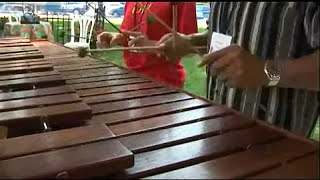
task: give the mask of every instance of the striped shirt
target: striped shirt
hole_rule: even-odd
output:
[[[213,2],[211,5],[211,11],[209,21],[209,32],[216,32],[231,35],[233,44],[237,44],[241,46],[249,52],[258,56],[263,60],[283,60],[300,57],[312,53],[319,48],[319,16],[320,10],[319,3],[305,2]],[[219,104],[225,104],[249,116],[256,117],[305,136],[309,136],[319,116],[318,111],[319,105],[317,92],[298,89],[270,87],[265,87],[241,90],[227,87],[225,83],[211,76],[210,70],[207,66],[207,98]],[[211,34],[208,40],[211,43]]]

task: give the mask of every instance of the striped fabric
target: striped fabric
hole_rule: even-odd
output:
[[[209,32],[217,32],[233,36],[232,43],[240,45],[251,53],[257,55],[263,60],[267,59],[280,61],[290,58],[297,58],[313,52],[319,48],[319,16],[320,10],[319,3],[305,2],[215,2],[211,4],[211,11],[209,23]],[[305,136],[309,136],[319,116],[318,111],[319,105],[317,92],[287,88],[266,87],[254,89],[248,89],[242,90],[228,87],[221,81],[209,75],[211,69],[207,67],[207,98],[212,100],[217,103],[224,104],[237,110],[249,116],[257,117],[286,129],[296,132]],[[207,41],[211,43],[211,35]]]

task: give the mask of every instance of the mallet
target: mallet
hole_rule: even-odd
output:
[[[141,50],[156,51],[161,51],[161,47],[157,46],[145,46],[141,47],[120,47],[114,48],[100,49],[96,49],[88,50],[87,48],[81,47],[78,48],[78,56],[82,58],[86,56],[89,52],[103,52],[120,51],[131,50],[131,51],[135,50],[137,51]],[[201,49],[205,49],[208,47],[204,46],[200,46],[199,47],[195,47],[193,48],[198,50]]]
[[[146,46],[142,47],[118,47],[114,48],[100,49],[96,49],[88,50],[87,48],[83,48],[83,47],[78,48],[78,56],[83,58],[84,57],[90,52],[104,52],[115,51],[119,51],[132,50],[130,51],[137,50],[135,51],[143,50],[141,51],[146,50],[155,51],[160,50],[160,47],[156,46]]]

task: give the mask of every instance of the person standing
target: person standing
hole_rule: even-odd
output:
[[[206,44],[210,50],[226,42],[231,37],[230,45],[204,55],[202,65],[207,65],[207,98],[221,104],[225,104],[249,116],[253,116],[305,136],[310,136],[319,115],[319,36],[320,32],[319,27],[320,10],[319,3],[313,2],[212,2],[208,31],[198,34],[184,35],[179,33],[176,38],[176,49],[172,45],[172,34],[164,35],[157,44],[163,48],[164,53],[171,61],[193,52],[191,47]]]
[[[124,18],[120,28],[123,32],[123,34],[119,33],[113,36],[109,33],[105,32],[97,36],[99,46],[100,45],[108,46],[110,45],[133,46],[152,46],[165,34],[171,32],[163,26],[152,17],[146,10],[150,11],[161,19],[172,28],[173,20],[172,16],[173,6],[172,2],[143,2],[139,3],[135,2],[126,2],[124,10]],[[123,55],[125,63],[128,68],[150,77],[152,77],[159,81],[175,87],[181,87],[184,83],[186,76],[183,66],[178,59],[174,64],[170,64],[164,57],[159,57],[152,53],[141,53],[126,51],[124,51]],[[186,34],[197,33],[196,5],[195,2],[182,2],[177,4],[177,31]],[[133,37],[132,41],[128,40],[127,36],[131,36]]]

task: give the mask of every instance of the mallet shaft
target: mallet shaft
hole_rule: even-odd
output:
[[[101,52],[116,51],[134,50],[159,50],[159,47],[157,46],[146,46],[144,47],[119,47],[113,48],[101,49],[97,49],[87,50],[87,52]]]
[[[173,29],[176,33],[177,31],[177,17],[178,19],[177,14],[177,6],[174,2],[172,5],[173,13],[172,12],[173,18]],[[176,36],[173,36],[173,47],[176,48]]]
[[[156,46],[145,46],[143,47],[119,47],[113,48],[99,49],[95,49],[87,50],[87,52],[100,52],[117,51],[134,50],[160,50],[160,47]],[[199,47],[195,47],[193,48],[198,50],[201,49],[205,49],[208,47],[204,46],[200,46]]]

